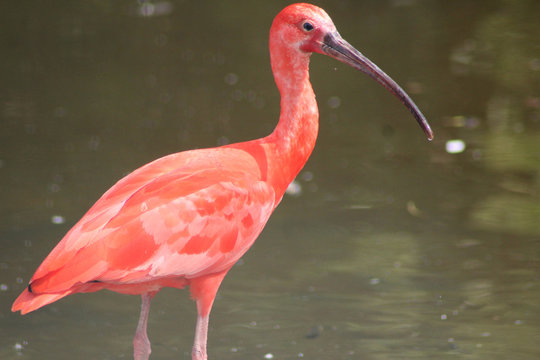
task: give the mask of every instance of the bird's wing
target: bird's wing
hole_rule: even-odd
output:
[[[171,155],[144,166],[121,180],[101,197],[77,224],[72,228],[38,268],[31,281],[32,293],[49,293],[65,291],[81,284],[94,281],[122,284],[139,283],[163,277],[195,277],[203,272],[224,270],[231,266],[251,245],[264,226],[274,208],[275,196],[273,189],[260,179],[258,166],[248,153],[231,148],[219,152],[209,149]]]

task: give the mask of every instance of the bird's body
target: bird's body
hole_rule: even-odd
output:
[[[143,303],[134,343],[134,359],[149,359],[150,344],[146,335],[146,324],[151,298],[163,287],[183,288],[189,285],[192,296],[197,302],[198,316],[192,359],[206,359],[206,335],[210,310],[218,288],[226,273],[254,242],[283,196],[288,185],[303,167],[314,147],[318,129],[318,111],[308,72],[310,52],[324,52],[344,62],[350,61],[323,47],[333,43],[323,36],[336,31],[330,19],[323,10],[308,4],[294,4],[282,11],[274,21],[270,36],[270,49],[275,80],[281,94],[281,113],[279,122],[274,132],[265,138],[214,148],[187,151],[166,156],[141,167],[122,179],[104,194],[65,236],[38,268],[27,287],[14,303],[12,310],[27,313],[70,294],[108,289],[122,293],[142,295]],[[325,29],[311,42],[299,43],[297,39],[315,30],[305,25],[306,21],[316,29]],[[291,31],[290,24],[300,28]]]

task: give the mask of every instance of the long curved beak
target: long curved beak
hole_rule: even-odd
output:
[[[324,36],[321,48],[324,53],[336,59],[357,69],[371,77],[383,86],[399,99],[409,110],[413,115],[429,140],[433,139],[434,135],[425,117],[413,101],[408,95],[393,79],[341,37],[336,31],[335,33],[329,33]]]

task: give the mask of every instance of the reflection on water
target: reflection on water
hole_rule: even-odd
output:
[[[540,251],[540,96],[539,1],[417,1],[355,2],[346,0],[320,3],[331,14],[344,36],[409,90],[432,124],[437,138],[428,145],[407,111],[376,84],[357,73],[320,56],[313,56],[312,79],[321,111],[321,132],[315,152],[255,245],[226,278],[212,314],[209,345],[211,359],[456,359],[536,359],[540,354]],[[45,255],[100,194],[125,173],[161,155],[190,148],[213,146],[267,135],[277,120],[279,101],[270,73],[266,38],[272,18],[283,6],[269,2],[231,7],[229,3],[147,1],[135,3],[89,2],[58,7],[12,2],[0,13],[4,30],[0,44],[4,62],[0,95],[0,213],[0,359],[130,359],[132,338],[138,316],[139,298],[106,292],[72,296],[26,316],[9,313],[9,307]],[[168,289],[155,297],[148,331],[153,343],[153,358],[189,358],[196,311],[187,293]]]

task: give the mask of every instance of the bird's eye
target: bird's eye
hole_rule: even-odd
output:
[[[314,28],[313,24],[307,21],[305,22],[304,22],[302,26],[305,31],[308,32],[312,31]]]

